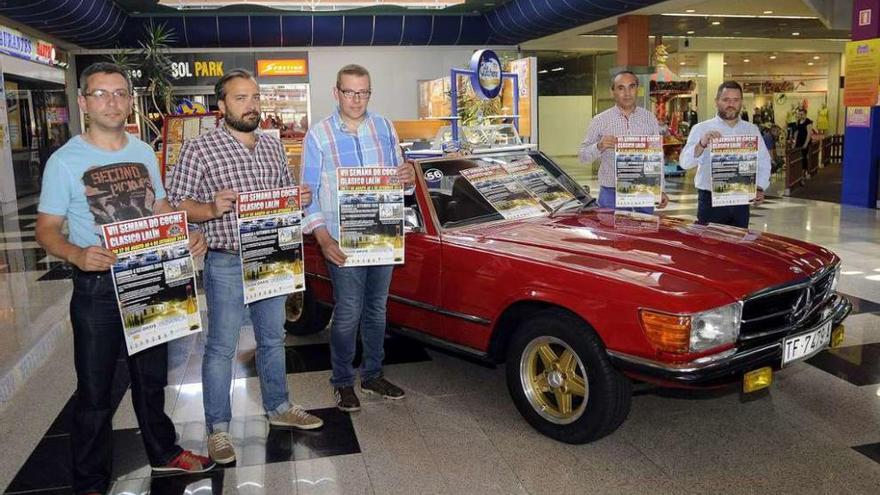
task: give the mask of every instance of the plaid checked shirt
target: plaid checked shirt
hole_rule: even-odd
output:
[[[227,189],[239,192],[246,192],[285,187],[294,185],[287,166],[288,160],[282,144],[278,139],[257,131],[257,140],[255,148],[251,150],[232,136],[222,121],[217,129],[185,143],[181,150],[178,163],[173,169],[167,185],[169,201],[176,206],[185,199],[206,203],[214,202],[214,193]],[[238,250],[237,219],[234,212],[230,212],[217,219],[210,220],[202,224],[209,249]]]
[[[600,162],[598,177],[600,186],[613,188],[616,184],[615,153],[613,148],[606,149],[603,153],[599,151],[597,145],[604,135],[623,136],[646,135],[657,135],[661,134],[656,117],[649,111],[641,107],[636,107],[628,118],[617,105],[598,114],[591,122],[586,135],[579,149],[579,158],[582,163],[590,163],[599,158]]]
[[[356,131],[349,131],[337,110],[311,127],[304,140],[303,170],[303,182],[311,187],[315,199],[310,206],[306,208],[306,218],[303,224],[303,231],[310,234],[316,227],[325,226],[334,239],[338,239],[338,214],[336,169],[340,167],[397,167],[404,163],[397,135],[391,122],[376,114],[368,112],[363,122]]]

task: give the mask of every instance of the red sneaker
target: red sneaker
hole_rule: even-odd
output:
[[[153,466],[152,470],[158,472],[174,472],[197,473],[205,472],[215,467],[215,463],[207,457],[201,456],[187,450],[184,450],[167,464],[163,466]]]

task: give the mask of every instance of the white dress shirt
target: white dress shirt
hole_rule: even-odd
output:
[[[771,158],[757,126],[753,124],[738,118],[736,124],[732,127],[717,115],[713,118],[696,124],[691,130],[686,144],[680,154],[680,166],[685,170],[697,167],[697,172],[695,178],[695,185],[697,189],[711,191],[711,153],[706,148],[698,158],[694,156],[696,147],[703,136],[710,131],[718,131],[722,136],[743,135],[753,135],[758,137],[758,149],[756,179],[756,185],[764,191],[768,188],[771,169]]]

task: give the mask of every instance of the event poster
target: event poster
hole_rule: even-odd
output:
[[[481,195],[506,219],[514,219],[530,217],[543,214],[545,210],[534,196],[513,176],[509,174],[501,164],[493,164],[461,170],[461,175],[466,178]]]
[[[652,207],[661,200],[664,159],[662,139],[660,135],[641,135],[639,136],[619,136],[615,147],[616,199],[615,206],[619,208],[644,207]]]
[[[303,259],[302,214],[300,191],[298,187],[286,187],[268,190],[239,193],[236,208],[240,250],[244,299],[246,304],[264,299],[306,290]]]
[[[758,145],[758,136],[752,135],[731,135],[718,138],[711,141],[710,146],[711,176],[712,186],[712,207],[725,206],[747,205],[756,195],[756,180]]]
[[[393,167],[342,167],[337,169],[339,240],[339,246],[347,257],[344,266],[361,266],[399,264],[404,263],[404,191],[402,185],[397,178],[397,169]]]
[[[112,269],[113,281],[123,325],[125,340],[129,355],[137,352],[201,330],[202,326],[196,292],[196,283],[192,257],[189,252],[186,212],[174,212],[106,224],[102,226],[105,246],[117,255],[117,261]]]
[[[501,164],[505,171],[512,176],[551,210],[564,203],[570,201],[574,197],[559,181],[543,168],[536,164],[530,156],[522,155]]]

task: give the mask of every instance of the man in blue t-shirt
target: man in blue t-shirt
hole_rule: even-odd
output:
[[[71,440],[73,459],[73,488],[76,494],[104,493],[110,487],[112,468],[112,418],[111,391],[115,367],[123,344],[123,329],[110,270],[116,259],[115,253],[101,246],[100,224],[174,211],[166,200],[155,156],[150,146],[126,133],[124,125],[132,109],[131,83],[126,73],[114,64],[98,63],[86,68],[81,75],[79,104],[89,116],[89,130],[72,139],[49,158],[44,175],[36,228],[36,240],[47,252],[74,265],[74,289],[69,307],[74,339],[74,359],[77,379]],[[164,411],[164,389],[167,384],[167,347],[163,343],[127,357],[131,381],[132,401],[149,461],[155,472],[203,472],[215,466],[209,459],[184,450],[177,445],[174,425]],[[202,255],[206,249],[204,238],[198,234],[191,236],[190,250],[193,255]],[[67,220],[70,236],[62,234],[62,226]]]

